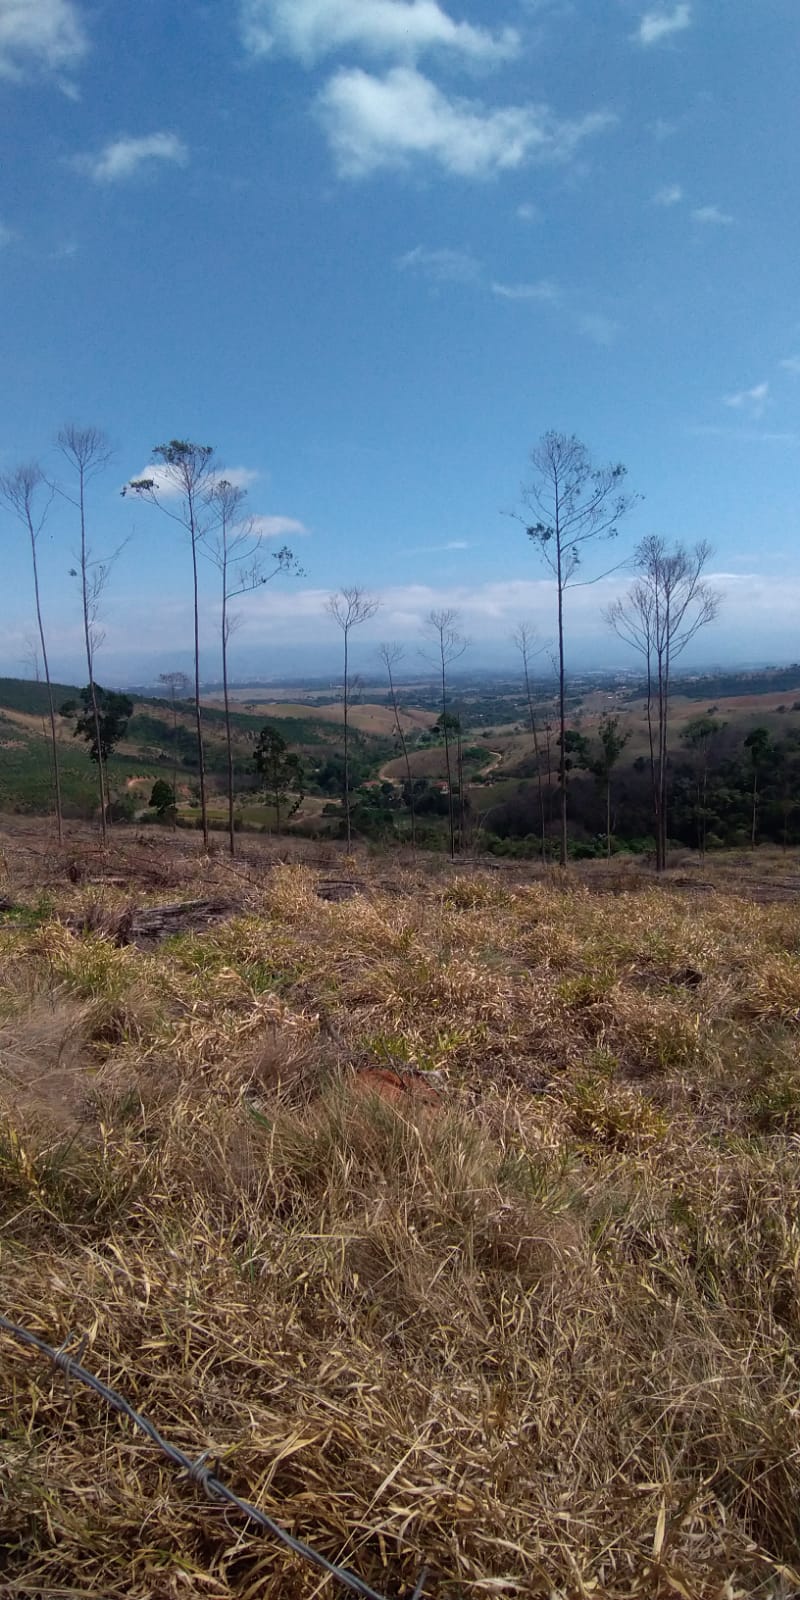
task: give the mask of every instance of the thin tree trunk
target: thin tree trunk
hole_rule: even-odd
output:
[[[52,689],[41,608],[35,535],[32,527],[29,523],[31,543],[36,613],[42,653],[43,667],[47,689],[53,768],[53,782],[58,844],[63,845],[63,827],[60,777],[58,759],[55,713]]]
[[[234,779],[228,677],[226,632],[227,628],[227,600],[223,599],[223,689],[226,735],[227,785],[229,849],[231,857],[235,856],[236,850],[234,819]]]
[[[198,584],[197,549],[197,535],[193,525],[191,530],[191,539],[193,574],[194,630],[195,687],[195,715],[199,773],[201,816],[204,847],[208,851],[209,841],[209,832],[206,791],[204,749],[200,697],[199,593]]]
[[[607,780],[606,799],[607,844],[607,859],[611,860],[611,780],[610,773]]]
[[[465,847],[465,804],[463,758],[463,740],[462,731],[459,718],[459,725],[457,735],[457,770],[459,797],[459,850],[463,851]]]
[[[79,464],[79,507],[81,538],[81,571],[84,631],[90,699],[97,751],[102,843],[106,846],[107,838],[108,788],[101,746],[100,718],[94,676],[93,648],[87,578],[87,560],[85,506],[85,474],[82,460]]]
[[[446,668],[443,650],[442,653],[442,717],[445,742],[445,751],[448,793],[449,838],[450,842],[450,859],[455,860],[455,832],[452,777],[447,716]]]
[[[221,628],[222,650],[223,691],[226,738],[228,832],[229,838],[229,854],[234,858],[236,851],[234,820],[234,781],[231,724],[228,681],[228,630],[227,607],[228,602],[227,579],[227,529],[224,524],[222,535],[223,544],[222,553],[222,623]]]
[[[412,848],[416,848],[416,819],[411,768],[407,744],[401,723],[399,710],[391,666],[387,663],[387,667],[392,703],[407,774],[411,828]]]
[[[568,861],[567,782],[566,723],[565,688],[564,626],[563,621],[563,591],[560,540],[560,534],[557,528],[556,535],[558,551],[558,625],[559,647],[559,693],[560,749],[559,778],[560,786],[560,865],[565,868]]]
[[[344,739],[344,795],[346,830],[346,842],[349,855],[351,847],[351,822],[350,799],[349,762],[349,686],[348,682],[349,664],[348,630],[344,629],[344,676],[343,699]]]
[[[532,736],[537,767],[537,776],[540,814],[541,838],[541,850],[542,862],[546,865],[546,834],[544,798],[539,741],[527,659],[527,655],[523,655],[523,662],[526,692]]]
[[[758,775],[757,768],[754,767],[753,792],[752,815],[751,842],[751,848],[755,849],[756,845],[757,829],[758,779]]]
[[[178,767],[178,723],[177,702],[174,683],[172,689],[173,737],[173,829],[177,829],[177,789]]]

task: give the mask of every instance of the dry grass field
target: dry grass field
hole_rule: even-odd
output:
[[[791,1600],[800,1587],[800,907],[794,858],[750,858],[745,872],[781,895],[760,905],[732,866],[678,871],[660,888],[632,863],[568,878],[385,858],[349,860],[332,847],[287,846],[290,860],[255,844],[237,864],[199,857],[195,839],[126,838],[105,857],[78,832],[60,856],[35,826],[5,830],[0,937],[0,1302],[7,1314],[55,1344],[85,1334],[84,1364],[122,1392],[193,1458],[208,1448],[230,1486],[389,1597],[411,1596],[423,1565],[427,1600],[486,1596]],[[0,1592],[4,1595],[146,1600],[308,1600],[335,1587],[209,1502],[100,1401],[0,1334]],[[234,902],[226,921],[146,949],[116,941],[126,909],[216,894]],[[351,899],[322,899],[346,881]]]
[[[341,726],[343,722],[343,709],[341,704],[319,705],[304,702],[247,700],[246,707],[255,716],[276,720],[283,718],[312,719],[316,721]],[[391,705],[364,702],[351,704],[349,718],[352,726],[370,735],[391,737],[397,724]],[[436,713],[417,708],[402,708],[400,713],[404,732],[413,732],[430,728],[436,721]],[[218,706],[223,703],[218,699],[209,699],[207,704]],[[243,702],[240,709],[246,709]]]

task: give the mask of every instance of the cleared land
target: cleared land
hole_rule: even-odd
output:
[[[279,701],[249,701],[245,702],[251,715],[269,720],[285,718],[303,718],[339,726],[343,725],[343,709],[341,703],[323,706],[301,702]],[[351,724],[361,732],[378,736],[391,736],[396,726],[396,720],[391,706],[369,703],[357,703],[350,706],[349,717]],[[402,707],[400,713],[403,730],[410,732],[426,730],[434,725],[437,719],[435,713],[416,708]],[[219,706],[221,702],[217,698],[207,701],[209,705]]]
[[[679,870],[659,888],[632,863],[571,878],[356,860],[324,846],[289,865],[251,843],[237,866],[198,856],[196,840],[130,837],[105,858],[82,830],[61,855],[40,827],[4,829],[6,913],[0,918],[1,1292],[4,1308],[53,1342],[86,1332],[84,1363],[122,1390],[192,1456],[209,1446],[232,1487],[388,1595],[410,1594],[425,1562],[430,1600],[472,1596],[789,1596],[797,1591],[800,1106],[800,873],[796,856],[756,854],[746,869],[785,897],[767,906],[731,892],[726,870]],[[4,1578],[12,1594],[311,1600],[318,1577],[208,1504],[122,1423],[6,1339],[0,1339]],[[125,908],[219,893],[236,902],[231,919],[147,952],[112,940]],[[356,896],[337,904],[319,896],[350,876]]]

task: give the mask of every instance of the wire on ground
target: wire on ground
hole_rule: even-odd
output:
[[[294,1536],[255,1506],[243,1500],[224,1484],[206,1464],[208,1452],[204,1453],[195,1461],[163,1437],[154,1425],[140,1413],[118,1392],[110,1388],[69,1354],[64,1346],[55,1348],[28,1329],[15,1323],[0,1312],[0,1328],[21,1343],[45,1356],[69,1378],[76,1379],[100,1396],[112,1409],[125,1416],[154,1443],[171,1463],[185,1471],[189,1479],[203,1488],[210,1499],[227,1503],[299,1557],[331,1577],[344,1588],[366,1600],[387,1600],[354,1573],[328,1560],[325,1556]],[[411,1600],[420,1600],[426,1577],[424,1571]]]

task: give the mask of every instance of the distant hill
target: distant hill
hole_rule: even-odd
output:
[[[19,712],[34,715],[47,715],[49,708],[47,687],[44,682],[31,680],[0,677],[0,707]],[[52,687],[53,699],[56,710],[65,700],[77,698],[79,692],[79,688],[74,685],[53,682]]]

